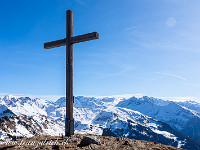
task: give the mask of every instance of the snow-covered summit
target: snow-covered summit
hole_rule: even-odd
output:
[[[37,99],[39,98],[32,99],[28,97],[18,97],[10,95],[6,95],[5,97],[1,99],[0,104],[5,105],[7,108],[12,110],[16,115],[23,115],[32,116],[38,114],[43,115],[47,115],[46,110],[43,108],[49,107],[47,106],[52,105],[52,102],[47,100]]]

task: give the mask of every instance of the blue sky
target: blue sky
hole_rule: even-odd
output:
[[[196,0],[191,1],[187,0],[99,0],[37,0],[33,1],[21,0],[9,0],[5,1],[1,1],[0,10],[0,93],[36,95],[65,95],[65,47],[56,48],[48,50],[43,48],[43,43],[46,42],[65,38],[66,22],[66,10],[71,9],[74,15],[74,35],[78,35],[97,31],[100,35],[99,39],[74,45],[74,95],[95,95],[99,96],[129,94],[138,94],[159,97],[193,97],[200,98],[200,11],[200,1]]]

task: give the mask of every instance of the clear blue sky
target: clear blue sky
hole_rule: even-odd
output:
[[[0,93],[43,95],[65,95],[65,47],[56,48],[48,50],[43,48],[43,43],[54,40],[65,38],[66,22],[66,10],[71,9],[74,15],[74,35],[78,35],[96,31],[100,33],[100,39],[74,45],[74,95],[99,95],[140,94],[157,97],[200,97],[200,10],[200,0],[98,0],[36,0],[32,1],[22,0],[1,0],[0,13]]]

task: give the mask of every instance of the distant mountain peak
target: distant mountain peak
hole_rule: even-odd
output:
[[[10,94],[9,95],[5,95],[3,99],[10,100],[12,100],[14,97],[15,99],[19,97],[15,96],[14,96]]]

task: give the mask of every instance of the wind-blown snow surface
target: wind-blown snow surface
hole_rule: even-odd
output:
[[[165,144],[189,149],[200,148],[199,139],[200,141],[200,124],[199,107],[195,107],[198,103],[185,102],[178,103],[170,101],[166,101],[146,96],[141,98],[132,97],[128,99],[122,98],[100,98],[77,96],[79,97],[75,97],[74,109],[75,127],[75,132],[82,133],[87,133],[103,135],[121,136],[135,139],[151,141],[156,141]],[[39,132],[42,134],[50,134],[59,135],[64,129],[65,107],[66,105],[65,98],[61,98],[56,102],[52,102],[47,100],[35,99],[31,99],[28,97],[23,97],[19,98],[11,96],[6,96],[0,100],[0,106],[4,112],[7,109],[11,111],[8,117],[16,115],[27,117],[35,124],[37,124],[42,129],[37,131],[25,129],[19,132],[15,131],[22,128],[19,122],[23,119],[26,123],[26,118],[15,117],[16,126],[15,129],[9,128],[9,134],[13,135],[32,136]],[[7,133],[6,128],[1,128],[0,131],[4,135]],[[45,117],[43,116],[49,117],[46,119],[40,119]],[[49,121],[44,121],[49,119]]]

